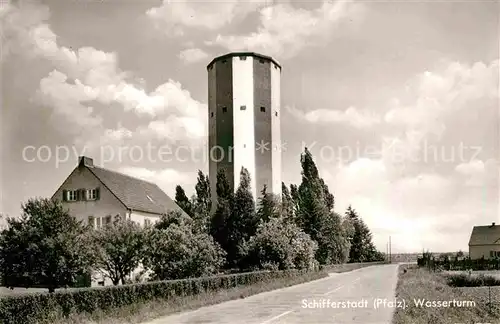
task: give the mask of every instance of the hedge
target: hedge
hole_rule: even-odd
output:
[[[211,292],[259,283],[273,281],[278,279],[297,278],[309,273],[305,271],[290,270],[288,271],[263,271],[199,278],[152,282],[126,285],[76,289],[65,291],[57,291],[51,294],[47,293],[38,293],[0,298],[0,322],[4,324],[18,324],[53,323],[56,319],[74,314],[85,313],[89,314],[99,311],[105,311],[137,303],[142,303],[159,299],[174,303],[185,296],[194,295],[204,292]]]

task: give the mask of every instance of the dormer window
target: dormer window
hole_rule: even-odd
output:
[[[148,195],[146,195],[149,201],[150,200],[153,204],[154,202],[154,200]]]

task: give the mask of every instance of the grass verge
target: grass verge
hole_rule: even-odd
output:
[[[64,324],[68,323],[77,324],[135,324],[144,322],[183,311],[193,310],[201,307],[208,306],[228,301],[248,297],[260,293],[303,283],[327,277],[329,275],[324,271],[319,271],[292,278],[283,278],[271,281],[260,282],[256,284],[212,292],[203,292],[196,295],[180,297],[174,301],[155,300],[145,303],[138,303],[110,310],[106,312],[96,312],[92,314],[73,314],[66,318],[60,317],[53,322],[55,324]]]
[[[400,300],[404,300],[406,304],[406,309],[399,308],[394,312],[392,324],[426,324],[430,323],[437,324],[464,323],[499,323],[500,315],[500,287],[468,287],[464,288],[450,287],[447,281],[447,276],[409,265],[401,265],[399,272],[398,282],[396,290],[396,297]],[[432,301],[466,301],[472,303],[459,307],[416,307],[414,300],[421,300]],[[489,304],[489,297],[491,294],[491,308]]]

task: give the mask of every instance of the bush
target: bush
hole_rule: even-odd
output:
[[[481,274],[479,275],[457,274],[451,274],[446,276],[448,285],[454,287],[470,287],[493,286],[500,286],[500,279],[495,278],[494,276]]]
[[[309,273],[305,271],[289,270],[291,271],[263,271],[190,279],[163,281],[127,285],[78,289],[49,294],[43,293],[0,298],[0,317],[4,324],[18,324],[53,323],[57,318],[66,317],[72,314],[91,313],[98,311],[106,311],[133,304],[142,303],[160,299],[174,303],[186,296],[194,295],[206,292],[213,292],[240,286],[246,286],[261,283],[272,282],[279,279],[292,279],[301,277]],[[314,273],[321,275],[320,271]]]

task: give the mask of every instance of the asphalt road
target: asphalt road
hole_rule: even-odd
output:
[[[394,309],[388,302],[394,300],[397,280],[397,264],[386,265],[372,266],[349,272],[331,275],[330,277],[291,287],[259,294],[243,299],[235,300],[161,318],[144,324],[273,324],[345,324],[349,323],[372,324],[390,324]],[[373,306],[375,300],[379,300],[380,307]],[[385,308],[382,300],[386,299]]]

